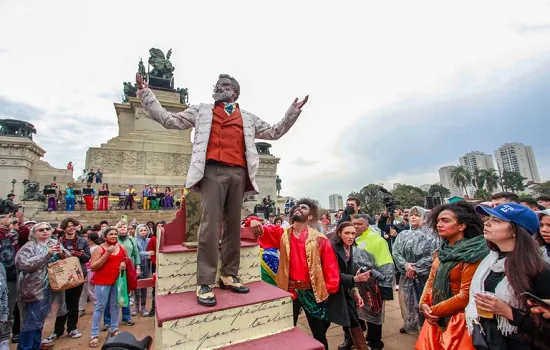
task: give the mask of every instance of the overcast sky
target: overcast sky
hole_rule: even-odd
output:
[[[311,96],[294,128],[279,141],[273,142],[272,153],[281,158],[278,171],[283,181],[283,195],[310,196],[327,205],[329,193],[347,194],[369,183],[404,183],[419,185],[438,181],[438,167],[458,163],[459,156],[474,150],[491,153],[505,142],[521,142],[533,146],[543,180],[550,178],[550,145],[548,138],[550,107],[550,3],[546,1],[277,1],[273,2],[255,1],[5,1],[0,2],[0,68],[0,117],[30,120],[39,129],[35,139],[47,152],[45,159],[55,167],[65,167],[69,159],[77,163],[78,172],[83,168],[86,150],[117,136],[118,128],[113,102],[121,102],[122,81],[133,81],[139,59],[147,60],[151,46],[166,51],[171,47],[176,86],[189,88],[190,103],[211,102],[212,86],[220,72],[234,75],[241,84],[240,106],[271,123],[277,123],[295,97]]]

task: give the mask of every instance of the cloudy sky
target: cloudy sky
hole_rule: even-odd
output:
[[[521,142],[533,146],[543,180],[550,178],[550,145],[548,138],[550,107],[550,2],[546,1],[344,1],[187,1],[1,1],[0,6],[0,68],[0,117],[32,121],[39,131],[35,139],[47,152],[45,159],[56,167],[64,167],[69,160],[76,162],[79,171],[84,164],[86,150],[116,136],[118,129],[113,103],[121,100],[123,81],[133,81],[139,59],[148,57],[149,48],[171,49],[177,87],[188,87],[191,103],[209,102],[212,88],[219,73],[233,74],[242,86],[240,105],[272,124],[280,119],[294,98],[310,94],[310,101],[293,129],[279,141],[273,142],[272,152],[281,159],[278,172],[283,180],[283,195],[312,196],[327,205],[329,193],[347,194],[369,183],[407,183],[415,185],[437,182],[439,166],[458,163],[458,157],[472,150],[492,153],[504,142]]]

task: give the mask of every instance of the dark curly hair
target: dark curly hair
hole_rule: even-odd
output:
[[[296,202],[295,206],[291,209],[290,213],[293,213],[296,208],[300,205],[303,204],[307,205],[310,209],[310,213],[309,213],[312,217],[312,218],[311,222],[315,222],[318,221],[318,214],[319,216],[318,210],[319,206],[317,201],[309,198],[302,198]]]
[[[435,208],[430,212],[428,222],[433,231],[437,233],[437,220],[438,216],[442,211],[447,210],[452,211],[457,218],[459,224],[465,224],[466,228],[464,231],[464,238],[470,239],[483,234],[483,222],[475,211],[474,206],[464,201],[460,201],[455,203],[441,205]]]

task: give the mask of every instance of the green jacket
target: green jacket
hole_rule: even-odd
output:
[[[128,256],[134,265],[134,267],[140,266],[141,262],[139,252],[136,241],[133,237],[128,236],[127,235],[125,239],[122,239],[119,235],[119,243],[125,247]]]

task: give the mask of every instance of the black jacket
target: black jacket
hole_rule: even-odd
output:
[[[338,262],[340,273],[340,288],[338,292],[330,295],[327,304],[330,321],[345,327],[350,327],[350,318],[348,309],[351,305],[355,305],[355,302],[351,296],[350,291],[355,285],[353,279],[356,269],[353,263],[353,251],[354,247],[351,247],[350,253],[351,257],[350,262],[346,261],[345,251],[343,245],[337,244],[335,242],[331,241],[332,246]]]

